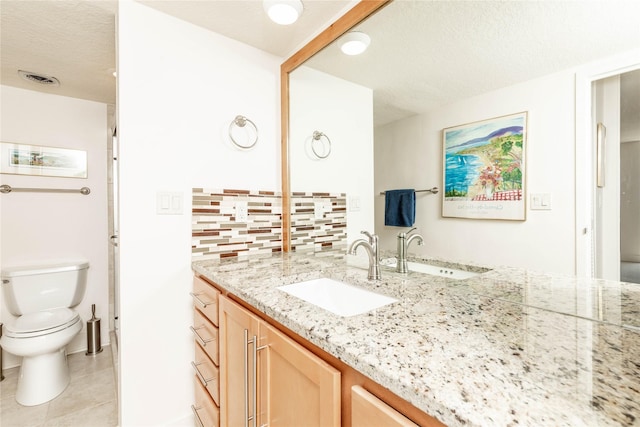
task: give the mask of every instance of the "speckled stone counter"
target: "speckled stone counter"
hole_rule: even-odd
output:
[[[368,281],[366,270],[352,266],[341,255],[280,254],[265,258],[193,262],[193,269],[305,338],[449,426],[597,426],[640,425],[640,285],[557,276],[510,268],[497,269],[460,281],[411,272],[406,276],[384,268],[381,281]],[[396,298],[398,302],[361,315],[340,317],[281,291],[276,287],[321,277],[333,278]]]

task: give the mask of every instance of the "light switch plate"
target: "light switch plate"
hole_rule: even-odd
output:
[[[530,196],[530,200],[531,210],[552,210],[551,201],[551,193],[532,193]]]
[[[160,215],[181,215],[183,212],[183,192],[162,191],[156,192],[156,213]]]

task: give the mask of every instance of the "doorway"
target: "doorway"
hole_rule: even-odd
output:
[[[640,51],[636,51],[587,68],[576,75],[576,275],[583,277],[640,282],[640,243],[640,191],[640,174],[636,173],[640,164],[640,104]],[[604,181],[598,181],[599,167]],[[602,149],[603,156],[598,157],[598,146]],[[602,145],[598,144],[598,136],[602,137]]]

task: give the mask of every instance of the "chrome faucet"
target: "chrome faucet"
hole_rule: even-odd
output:
[[[363,246],[367,252],[369,260],[368,279],[371,280],[380,280],[381,276],[380,273],[379,260],[378,237],[376,234],[372,234],[366,231],[360,232],[368,237],[368,241],[364,239],[358,239],[351,243],[348,250],[349,254],[355,255],[358,247]]]
[[[410,234],[417,229],[415,227],[406,232],[402,232],[398,233],[397,238],[397,260],[396,271],[400,273],[407,273],[408,269],[407,265],[406,254],[408,248],[412,241],[416,239],[418,240],[418,245],[423,245],[424,243],[423,237],[419,234]]]

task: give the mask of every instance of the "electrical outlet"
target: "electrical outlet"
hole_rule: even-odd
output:
[[[349,210],[353,212],[357,212],[360,211],[360,197],[358,196],[351,196],[349,199]]]
[[[239,201],[235,203],[235,221],[238,222],[248,222],[248,205],[246,201]]]
[[[323,219],[324,217],[324,206],[323,202],[314,202],[314,217],[316,220]]]

